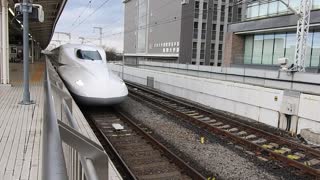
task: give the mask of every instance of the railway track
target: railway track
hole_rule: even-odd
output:
[[[195,170],[151,136],[152,132],[148,128],[144,127],[140,124],[136,124],[134,119],[114,109],[98,108],[92,108],[84,112],[89,120],[92,128],[117,168],[124,179],[202,179],[206,179],[200,173]]]
[[[128,82],[126,82],[130,92],[129,96],[143,103],[146,103],[166,111],[175,116],[179,117],[179,118],[208,131],[213,134],[225,137],[237,144],[253,152],[258,156],[272,160],[276,160],[284,166],[293,167],[298,174],[307,174],[312,176],[316,179],[320,179],[320,153],[319,149],[315,149],[268,132],[245,124],[232,117],[215,112],[180,99],[169,96],[154,90],[147,87]]]

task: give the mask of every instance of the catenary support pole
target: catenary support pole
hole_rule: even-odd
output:
[[[23,0],[22,10],[23,14],[23,68],[24,72],[23,73],[23,83],[24,87],[23,98],[22,104],[27,105],[31,104],[32,103],[30,100],[29,81],[29,11],[30,5],[28,1],[29,0]]]
[[[122,78],[124,81],[124,70],[125,60],[124,55],[124,51],[123,49],[122,60]]]

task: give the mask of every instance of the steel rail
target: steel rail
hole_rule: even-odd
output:
[[[161,151],[161,153],[165,156],[182,170],[184,170],[182,172],[187,175],[193,179],[206,179],[206,178],[176,155],[149,134],[142,128],[138,126],[135,122],[134,118],[127,115],[117,110],[114,110],[114,114],[118,117],[124,122],[130,125],[130,127],[134,129],[138,134],[142,135],[144,139],[145,139],[157,149]],[[100,129],[98,124],[94,121],[94,117],[88,113],[88,117],[93,123],[99,132],[104,138],[111,150],[116,159],[120,161],[121,165],[126,169],[124,170],[129,172],[130,177],[126,178],[133,179],[137,179],[137,178],[131,170],[125,161],[121,156],[117,150],[107,136],[104,134],[102,129]]]
[[[152,143],[152,144],[160,149],[162,153],[163,153],[179,167],[184,170],[184,173],[191,177],[193,179],[198,179],[198,180],[202,179],[206,179],[205,177],[200,174],[200,173],[190,166],[183,160],[172,152],[161,143],[154,138],[148,133],[146,132],[134,122],[132,117],[130,118],[126,115],[125,114],[120,112],[121,111],[117,111],[118,115],[123,118],[121,119],[124,120],[131,125],[137,131],[142,134],[143,134],[144,137],[148,139],[148,141]]]
[[[89,113],[87,113],[85,114],[86,118],[91,122],[89,122],[96,135],[101,143],[106,145],[103,145],[108,154],[117,167],[123,178],[133,180],[137,180],[137,179],[127,164],[107,137],[102,130],[95,121],[93,116]],[[103,142],[102,143],[99,137],[99,136],[103,138]]]
[[[156,106],[159,106],[169,112],[180,117],[188,122],[192,121],[191,122],[202,128],[204,128],[213,133],[216,134],[228,137],[233,141],[239,143],[248,148],[252,150],[267,154],[272,157],[290,166],[292,166],[300,170],[305,173],[320,177],[320,171],[311,167],[307,166],[300,162],[290,159],[283,155],[274,152],[250,141],[224,130],[209,124],[196,118],[194,118],[188,115],[168,106],[167,104],[161,102],[155,98],[148,97],[129,88],[130,96],[138,100],[146,102],[146,100]],[[180,99],[178,100],[172,97],[169,97],[163,94],[149,88],[130,82],[125,82],[130,86],[137,88],[152,95],[160,97],[169,101],[195,110],[201,114],[209,117],[213,117],[218,120],[222,122],[226,122],[236,127],[240,127],[245,131],[260,135],[270,141],[278,143],[280,145],[285,145],[294,150],[303,151],[305,154],[318,159],[320,158],[320,151],[303,145],[284,138],[247,125],[236,121],[228,116],[213,112],[193,104],[189,104]]]

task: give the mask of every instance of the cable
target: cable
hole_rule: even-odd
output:
[[[72,24],[72,28],[75,24],[81,17],[86,11],[88,9],[92,2],[92,0],[89,0],[89,1],[86,6],[83,10],[78,16]]]
[[[103,38],[109,37],[111,36],[118,35],[124,33],[128,33],[133,32],[137,30],[140,30],[145,29],[149,27],[153,27],[165,24],[171,23],[177,21],[184,20],[182,19],[194,18],[194,12],[192,12],[188,14],[185,14],[185,17],[183,17],[175,19],[170,19],[167,21],[163,21],[165,22],[153,24],[154,22],[144,25],[146,26],[141,26],[141,27],[126,31],[123,31],[116,33],[111,34],[107,36],[103,36]],[[227,3],[224,5],[227,7],[223,9],[225,9],[239,5],[240,4],[234,4],[231,6],[227,6],[231,4],[232,3]],[[222,9],[220,8],[216,8],[218,9],[208,9],[208,14],[211,11],[217,11]],[[159,21],[167,19],[168,18],[162,18],[164,19],[160,19]],[[201,12],[203,13],[199,13],[199,15],[201,15],[205,12]]]
[[[111,36],[120,35],[126,33],[134,32],[135,31],[145,29],[149,27],[153,27],[165,24],[171,23],[185,19],[192,18],[194,18],[194,12],[191,12],[191,13],[184,15],[186,16],[182,18],[171,19],[172,17],[167,21],[160,23],[153,24],[154,22],[152,24],[150,23],[145,25],[138,28],[135,28],[131,30],[123,31],[125,30],[115,33],[105,36],[101,37],[104,39]],[[243,2],[237,3],[233,2],[229,2],[230,3],[225,3],[225,8],[223,9],[228,9],[228,8],[240,5],[244,3],[251,3],[249,2]],[[216,8],[218,9],[208,9],[206,13],[209,13],[211,11],[216,11],[223,10],[220,8]],[[160,19],[159,21],[167,19],[168,18],[162,18],[164,19]],[[199,15],[201,15],[205,12],[201,12],[203,13],[199,13]],[[232,3],[234,4],[230,6],[228,6]],[[144,15],[144,16],[148,15],[148,13]],[[262,1],[265,2],[267,3],[267,1]],[[157,9],[158,10],[161,8]],[[107,32],[103,33],[104,34]],[[169,2],[168,4],[170,4]],[[142,15],[141,17],[143,17]]]
[[[237,6],[244,3],[251,3],[247,1],[246,2],[242,1],[240,2],[242,3],[232,2],[226,3],[224,4],[225,8],[223,9],[227,9],[231,7]],[[169,1],[169,2],[157,9],[152,13],[159,11],[162,8],[172,3],[172,2],[176,2],[174,1]],[[219,8],[212,10],[213,9],[208,9],[208,12],[216,10],[215,11],[223,10],[220,8]],[[150,14],[151,13],[148,13],[144,14],[145,15],[138,17],[140,18],[144,17]],[[106,32],[102,33],[104,34],[108,33]],[[189,14],[194,14],[193,12]],[[265,0],[267,1],[269,0]],[[120,21],[119,19],[118,21]],[[230,5],[231,4],[233,5]]]
[[[167,6],[172,3],[177,2],[173,0],[171,0],[169,1],[163,5],[158,8],[154,11],[151,13],[154,13],[158,11],[166,6]],[[122,21],[122,19],[119,19],[115,21],[108,25],[104,26],[104,28],[111,25]],[[151,12],[150,12],[148,13],[147,13],[143,15],[138,17],[138,19],[139,19],[148,15],[150,15]],[[143,3],[136,5],[138,6],[143,5],[141,4],[145,4],[146,1],[143,1]],[[109,29],[112,27],[108,28]],[[160,0],[162,1],[164,0]],[[103,34],[105,34],[104,32]]]
[[[104,1],[98,8],[97,8],[91,13],[87,16],[78,24],[73,28],[70,32],[74,31],[76,28],[82,24],[89,18],[97,12],[105,5],[109,2],[111,1],[109,0]]]

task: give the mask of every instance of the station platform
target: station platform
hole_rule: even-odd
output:
[[[33,64],[30,64],[30,91],[31,99],[35,102],[31,105],[22,105],[18,103],[21,102],[23,95],[23,65],[20,63],[10,63],[10,71],[11,85],[0,85],[0,180],[38,180],[42,179],[41,173],[42,161],[42,144],[43,128],[44,86],[44,79],[45,65],[44,61],[37,61]],[[89,139],[100,145],[98,140],[77,105],[72,100],[72,113],[78,125],[80,133]],[[74,166],[71,162],[69,158],[73,158],[78,155],[74,152],[73,155],[65,159],[67,166]],[[109,174],[117,177],[118,175],[114,173]],[[64,154],[69,153],[64,150]]]
[[[0,164],[0,179],[4,179],[9,180],[13,179],[18,180],[35,180],[41,178],[40,171],[41,173],[41,134],[43,114],[43,75],[45,66],[43,62],[39,62],[30,65],[30,81],[31,79],[30,89],[31,97],[35,104],[26,106],[18,104],[22,101],[23,88],[22,84],[23,74],[23,65],[20,63],[10,63],[11,86],[0,86]]]

